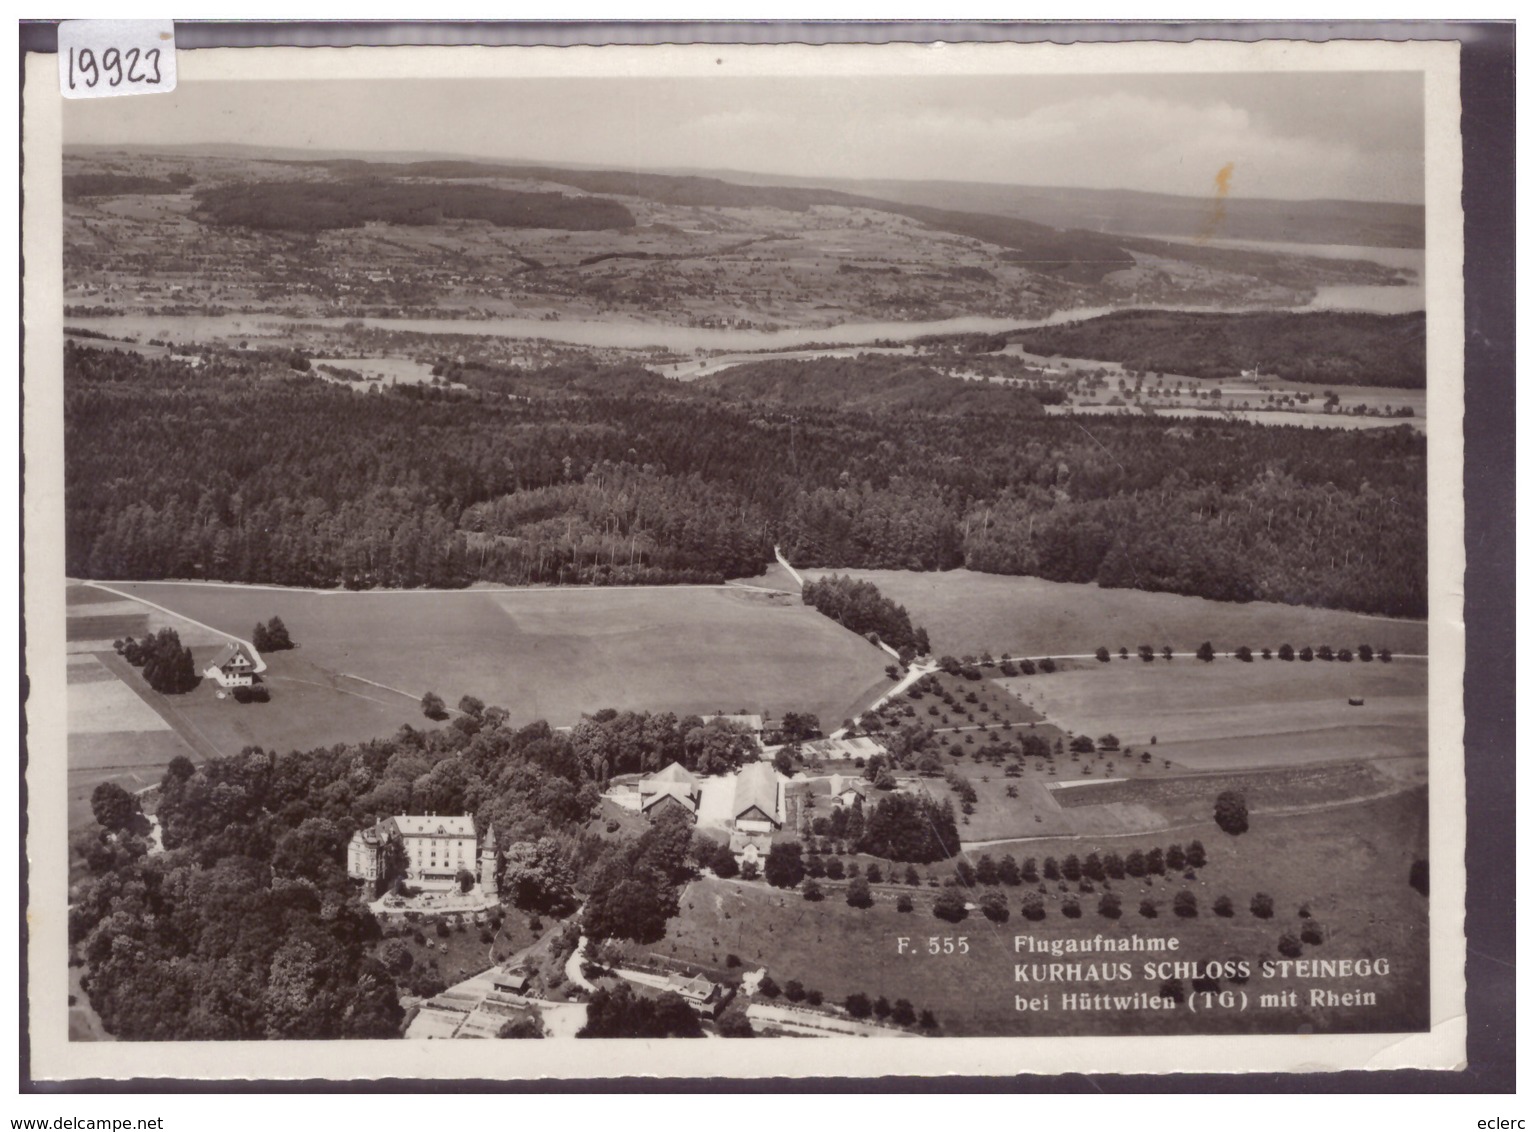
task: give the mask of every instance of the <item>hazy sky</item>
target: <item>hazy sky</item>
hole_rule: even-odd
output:
[[[1209,195],[1221,168],[1230,163],[1232,197],[1328,198],[1422,202],[1424,189],[1423,84],[1417,73],[863,78],[649,78],[185,83],[171,95],[67,102],[64,139],[72,144],[223,142],[336,151],[427,152],[644,169],[690,168],[856,178],[947,179]]]

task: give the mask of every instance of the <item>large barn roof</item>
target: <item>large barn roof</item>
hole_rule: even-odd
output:
[[[698,791],[682,783],[663,783],[657,785],[652,792],[648,790],[642,799],[641,810],[647,810],[665,798],[670,797],[675,799],[691,809],[696,810]]]
[[[738,816],[755,806],[776,819],[777,808],[778,776],[772,765],[764,760],[745,765],[737,776],[733,814]]]
[[[679,763],[674,761],[666,767],[643,780],[642,786],[648,784],[680,783],[690,787],[695,787],[697,783],[697,778]]]

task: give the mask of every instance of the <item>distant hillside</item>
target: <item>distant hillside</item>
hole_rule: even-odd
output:
[[[339,174],[366,177],[392,175],[440,179],[516,178],[570,186],[594,194],[634,196],[664,204],[691,207],[766,207],[800,212],[817,205],[868,209],[907,217],[934,229],[981,240],[1017,252],[1016,260],[1036,270],[1080,281],[1095,281],[1110,272],[1134,266],[1134,259],[1118,240],[1087,231],[1065,231],[1014,216],[989,215],[881,199],[827,189],[741,184],[710,177],[458,161],[437,161],[389,164],[346,159],[302,164],[324,166]]]
[[[1211,198],[1119,190],[934,180],[863,180],[801,177],[732,170],[674,170],[638,173],[575,167],[551,169],[529,162],[497,162],[442,155],[363,152],[317,161],[310,150],[207,143],[189,146],[66,146],[66,153],[189,153],[317,165],[396,171],[411,167],[420,176],[467,178],[520,175],[536,170],[561,174],[550,181],[575,185],[574,177],[589,178],[587,191],[625,193],[663,201],[662,192],[678,192],[675,203],[723,204],[719,189],[781,188],[823,193],[830,198],[864,197],[884,203],[1022,219],[1060,230],[1081,229],[1091,234],[1226,239],[1399,248],[1424,248],[1424,207],[1415,204],[1341,200],[1224,199],[1218,213]],[[814,198],[783,196],[774,207],[803,208]],[[662,182],[689,183],[709,198],[689,202],[685,183],[664,187]],[[764,198],[742,198],[743,203],[770,203]]]
[[[1233,377],[1245,370],[1255,370],[1299,383],[1424,388],[1426,383],[1425,320],[1423,313],[1384,315],[1344,312],[1284,313],[1202,313],[1126,310],[1083,321],[1014,332],[1007,336],[1031,353],[1119,362],[1127,368],[1205,378]]]
[[[692,382],[694,390],[715,390],[735,400],[765,402],[789,408],[856,409],[870,411],[905,410],[955,416],[1012,414],[1033,415],[1040,413],[1040,398],[1050,396],[989,383],[946,377],[924,365],[900,358],[873,355],[861,357],[763,361],[734,367]]]
[[[1424,248],[1424,210],[1421,205],[1335,200],[1225,199],[1217,212],[1212,199],[1122,190],[1046,187],[949,181],[847,180],[796,178],[732,172],[719,175],[746,184],[816,187],[866,195],[907,204],[1018,217],[1059,228],[1078,228],[1104,234],[1226,239],[1402,248]]]
[[[273,230],[302,231],[355,228],[373,220],[405,225],[433,225],[444,219],[478,219],[501,227],[558,229],[578,231],[633,228],[635,218],[620,202],[599,198],[566,196],[559,193],[529,193],[474,185],[407,183],[371,178],[366,180],[330,182],[254,182],[206,188],[197,194],[199,210],[214,224]]]

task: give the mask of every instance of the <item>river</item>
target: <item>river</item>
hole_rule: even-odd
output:
[[[882,340],[907,340],[930,335],[966,333],[996,333],[1093,318],[1121,308],[1098,306],[1060,310],[1043,319],[966,316],[922,322],[887,321],[847,323],[827,328],[788,328],[770,331],[732,328],[703,328],[629,321],[561,320],[503,317],[471,320],[439,318],[295,318],[278,314],[156,315],[137,314],[67,318],[67,325],[94,330],[116,337],[159,338],[181,342],[286,339],[295,327],[311,326],[337,330],[359,323],[371,328],[428,334],[544,339],[572,345],[638,350],[659,347],[682,355],[719,351],[754,352],[807,347],[818,342],[866,346]],[[1422,309],[1422,286],[1322,286],[1313,302],[1296,310],[1365,310],[1383,313]],[[1203,312],[1261,310],[1273,308],[1150,304],[1138,308]]]

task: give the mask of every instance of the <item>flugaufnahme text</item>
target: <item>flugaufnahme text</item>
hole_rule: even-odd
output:
[[[1117,952],[1176,952],[1181,941],[1176,937],[1143,937],[1133,934],[1128,936],[1107,937],[1100,935],[1085,938],[1043,939],[1028,935],[1015,935],[1015,952],[1058,956],[1063,954]]]

